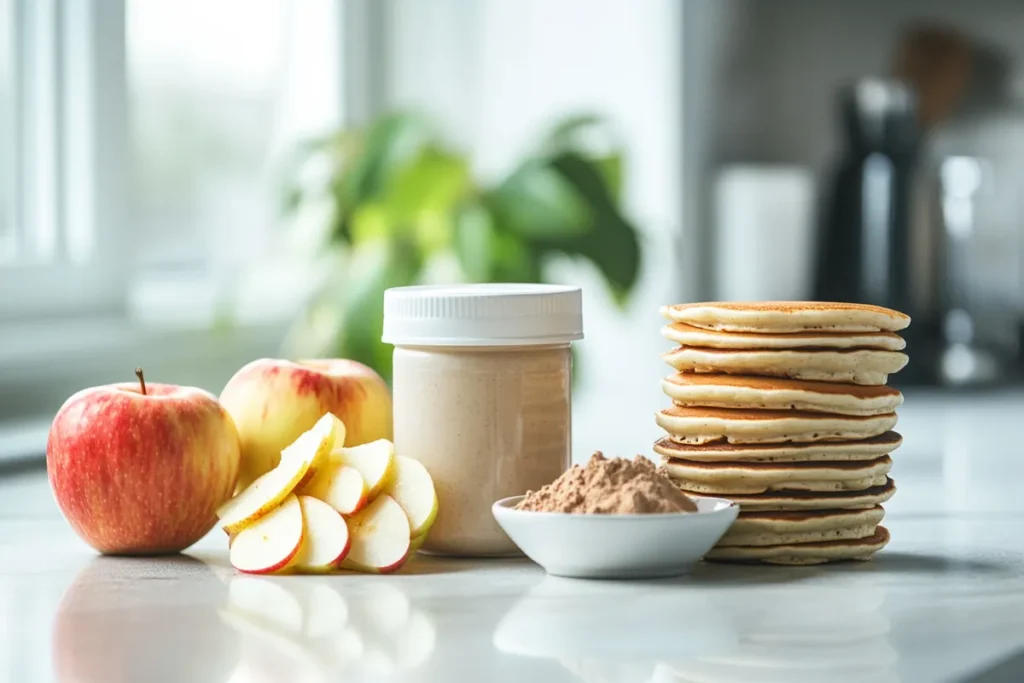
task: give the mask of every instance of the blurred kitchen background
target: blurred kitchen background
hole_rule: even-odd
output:
[[[574,451],[578,459],[596,449],[643,452],[658,435],[651,416],[661,405],[660,304],[707,299],[843,299],[891,305],[914,316],[908,337],[912,366],[899,376],[900,387],[919,392],[1007,392],[1022,375],[1024,326],[1024,6],[1018,0],[559,0],[302,0],[0,0],[0,462],[41,455],[51,416],[69,394],[88,385],[131,380],[138,365],[150,380],[197,385],[217,393],[238,367],[257,356],[348,355],[388,372],[388,349],[378,344],[380,295],[386,285],[464,280],[545,280],[584,286],[586,339],[578,348]]]

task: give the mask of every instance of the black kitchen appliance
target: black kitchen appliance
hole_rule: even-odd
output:
[[[940,358],[942,350],[942,282],[944,241],[935,178],[921,164],[922,139],[914,95],[910,88],[896,80],[870,78],[858,80],[841,91],[839,103],[844,147],[825,188],[819,227],[815,295],[818,300],[869,303],[900,310],[913,317],[913,325],[904,332],[910,363],[893,379],[901,384],[934,384],[940,380]]]

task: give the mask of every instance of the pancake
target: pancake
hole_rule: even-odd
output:
[[[743,512],[717,545],[722,547],[775,545],[870,537],[884,517],[884,509],[880,506],[866,509],[854,510]]]
[[[860,539],[869,537],[874,534],[876,525],[870,524],[816,531],[783,533],[776,533],[728,534],[719,541],[716,547],[758,547],[807,543],[814,543],[837,540]]]
[[[656,442],[653,451],[664,458],[676,458],[706,462],[732,461],[751,462],[790,462],[867,460],[889,454],[898,449],[902,442],[902,437],[896,432],[890,431],[879,436],[859,441],[821,441],[812,443],[754,444],[732,444],[720,442],[701,445],[693,444],[681,444],[667,437]]]
[[[882,456],[876,459],[864,461],[763,463],[739,462],[720,462],[712,463],[673,459],[664,462],[663,467],[679,487],[685,491],[719,495],[763,493],[767,491],[811,491],[818,492],[862,490],[885,484],[892,465],[890,456]]]
[[[848,539],[810,543],[800,543],[753,547],[714,547],[704,558],[713,561],[748,562],[756,562],[785,565],[810,565],[836,561],[859,560],[868,560],[891,540],[888,530],[882,526],[878,526],[872,536],[859,539]]]
[[[669,320],[707,329],[736,332],[775,333],[792,333],[812,331],[853,332],[900,331],[910,324],[909,316],[894,310],[866,304],[823,302],[702,302],[664,306],[659,311]]]
[[[849,350],[731,350],[700,347],[681,346],[661,355],[666,362],[680,372],[709,373],[778,377],[827,382],[850,382],[860,385],[885,385],[889,375],[896,373],[906,365],[908,358],[903,352],[861,349]]]
[[[903,396],[898,390],[885,386],[868,386],[797,380],[793,379],[716,374],[677,373],[662,379],[662,390],[677,405],[688,407],[742,408],[764,410],[795,410],[861,416],[890,414],[903,403]]]
[[[773,333],[731,332],[706,329],[682,323],[670,323],[662,328],[662,336],[681,345],[725,349],[805,349],[826,348],[849,349],[855,348],[900,351],[906,347],[905,339],[892,332],[848,332],[844,333],[824,332]]]
[[[705,444],[720,441],[731,443],[758,443],[809,442],[835,440],[855,440],[873,438],[890,430],[897,424],[897,417],[894,413],[872,416],[843,416],[799,411],[733,410],[718,408],[698,408],[671,406],[656,413],[656,423],[668,432],[673,441],[686,444]]]
[[[740,505],[741,513],[751,511],[823,510],[870,508],[887,501],[895,494],[896,487],[892,479],[887,479],[885,484],[858,491],[820,492],[785,490],[768,491],[760,494],[731,494],[724,496]],[[690,498],[723,497],[689,490],[679,482],[675,482]]]

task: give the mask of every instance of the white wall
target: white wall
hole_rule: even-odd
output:
[[[598,448],[617,455],[648,453],[657,433],[652,414],[665,403],[657,382],[666,370],[658,354],[669,346],[660,338],[658,307],[685,297],[688,251],[681,249],[683,217],[681,4],[672,0],[559,0],[484,0],[480,2],[398,0],[395,4],[396,31],[391,48],[393,101],[403,104],[422,104],[439,114],[459,140],[473,150],[481,173],[501,173],[555,118],[576,112],[599,112],[616,122],[629,149],[626,200],[629,212],[644,232],[643,275],[628,311],[621,313],[612,308],[598,275],[580,264],[559,264],[558,277],[584,286],[586,339],[581,345],[582,381],[575,405],[575,458],[582,459]]]

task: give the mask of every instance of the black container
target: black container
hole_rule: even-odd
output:
[[[942,347],[941,310],[942,236],[932,181],[920,171],[921,141],[914,98],[910,90],[898,81],[865,78],[844,89],[840,97],[840,113],[845,146],[827,184],[819,229],[819,255],[815,280],[815,296],[818,300],[866,303],[889,307],[909,314],[914,322],[903,334],[908,343],[909,366],[892,378],[894,385],[934,384],[939,382],[939,360]]]

